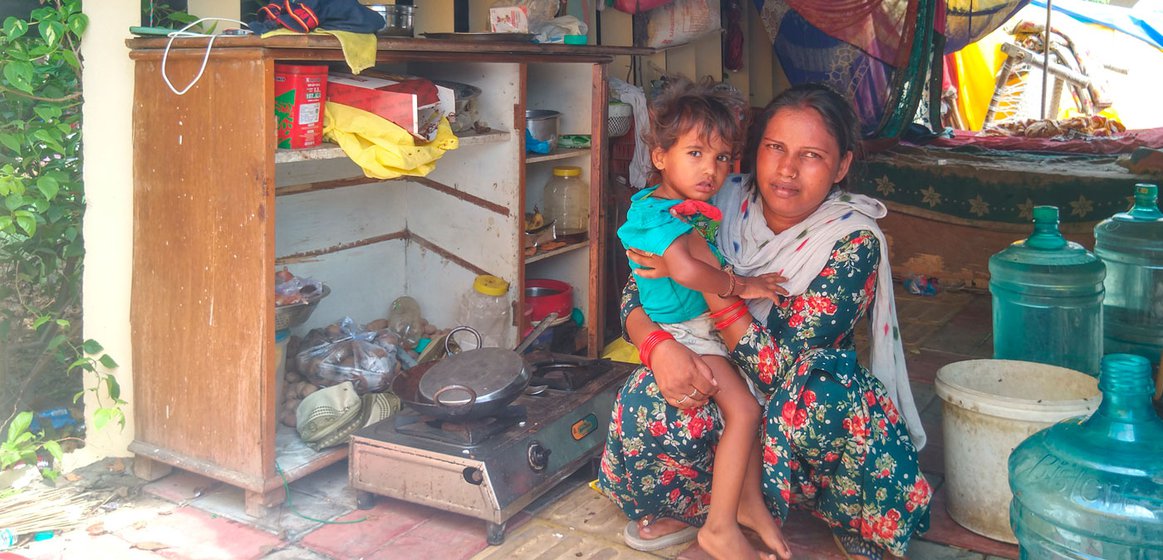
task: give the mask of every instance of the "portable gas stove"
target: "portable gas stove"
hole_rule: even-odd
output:
[[[357,505],[362,509],[371,508],[377,494],[486,520],[488,544],[503,543],[505,526],[510,518],[602,452],[615,395],[634,366],[630,364],[540,352],[524,357],[533,377],[527,390],[502,412],[494,416],[467,422],[442,421],[418,415],[406,407],[396,416],[364,428],[352,435],[349,459],[349,482],[357,492]]]

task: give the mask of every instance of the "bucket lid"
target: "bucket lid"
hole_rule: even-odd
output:
[[[474,290],[482,294],[497,297],[505,295],[507,293],[509,286],[508,282],[501,278],[491,275],[478,275],[474,281],[473,286]]]
[[[555,166],[553,169],[553,175],[559,177],[578,177],[581,173],[581,168],[577,166]]]

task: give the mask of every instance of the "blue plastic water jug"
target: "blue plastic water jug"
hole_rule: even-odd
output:
[[[1069,368],[1092,375],[1098,375],[1102,351],[1102,308],[1105,267],[1096,256],[1077,243],[1067,241],[1058,230],[1058,209],[1053,206],[1038,206],[1033,209],[1034,231],[1029,238],[1018,241],[990,258],[989,265],[993,310],[994,358],[1038,362]]]
[[[1103,308],[1104,351],[1108,353],[1125,352],[1144,356],[1157,366],[1163,353],[1163,214],[1157,206],[1157,186],[1152,184],[1136,184],[1134,192],[1134,207],[1127,212],[1119,213],[1095,227],[1095,254],[1106,264],[1107,274],[1104,284],[1106,292]]]
[[[1017,446],[1008,458],[1009,483],[1014,496],[1010,511],[1010,523],[1019,542],[1021,558],[1043,560],[1066,559],[1142,560],[1163,558],[1163,422],[1151,408],[1152,382],[1149,360],[1132,354],[1111,354],[1104,357],[1098,383],[1104,399],[1092,416],[1069,419],[1036,433]]]

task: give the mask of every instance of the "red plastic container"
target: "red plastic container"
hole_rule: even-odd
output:
[[[556,311],[559,318],[569,317],[573,307],[573,293],[572,286],[565,282],[549,279],[527,279],[525,283],[525,303],[530,315],[530,320],[536,322],[542,320],[550,313]]]
[[[275,110],[277,126],[278,148],[304,148],[316,146],[322,143],[323,116],[323,107],[326,97],[328,67],[324,65],[299,65],[275,64]]]

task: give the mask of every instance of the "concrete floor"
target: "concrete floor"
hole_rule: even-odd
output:
[[[684,545],[649,554],[625,547],[620,536],[627,520],[611,503],[588,487],[589,473],[577,473],[510,521],[504,544],[488,547],[482,521],[403,502],[380,498],[372,510],[357,510],[353,491],[348,487],[345,461],[291,484],[290,501],[261,519],[243,513],[241,490],[197,475],[179,471],[147,485],[130,476],[127,461],[113,459],[78,472],[79,482],[114,494],[104,507],[74,530],[43,541],[26,544],[11,551],[29,559],[259,559],[296,560],[415,559],[431,560],[572,559],[649,559],[677,557]],[[898,292],[898,310],[916,399],[929,435],[929,444],[921,453],[922,468],[935,488],[931,531],[913,541],[908,557],[915,560],[989,560],[1018,558],[1017,547],[979,536],[955,524],[945,511],[943,443],[940,425],[941,405],[932,388],[937,368],[955,361],[989,356],[992,352],[990,303],[988,294],[952,291],[925,298]],[[801,512],[793,512],[784,528],[797,559],[843,559],[824,524]]]

